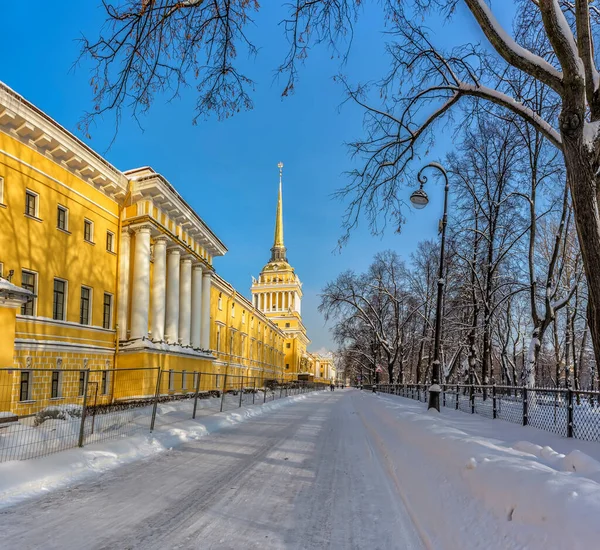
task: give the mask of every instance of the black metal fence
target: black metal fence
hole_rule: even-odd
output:
[[[151,431],[159,427],[244,406],[260,405],[281,398],[322,389],[324,386],[305,382],[278,380],[260,380],[246,376],[167,370],[157,368],[139,369],[10,369],[2,368],[0,372],[0,462],[35,458],[78,446]]]
[[[440,400],[441,406],[473,414],[479,414],[491,419],[499,419],[523,425],[528,425],[566,437],[570,437],[588,441],[600,441],[600,391],[551,388],[529,388],[521,386],[473,385],[442,385]],[[379,392],[405,397],[427,403],[429,386],[424,384],[380,384],[375,387]],[[366,390],[372,390],[374,386],[362,386]]]

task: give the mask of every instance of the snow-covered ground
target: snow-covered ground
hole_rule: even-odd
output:
[[[411,506],[416,516],[425,522],[434,548],[486,548],[583,549],[597,546],[600,539],[600,450],[600,444],[568,439],[530,427],[523,427],[499,420],[495,421],[449,409],[426,413],[426,405],[403,398],[386,395],[373,396],[386,410],[379,416],[383,429],[390,432],[382,435],[387,443],[396,437],[398,447],[392,453],[394,466],[401,478],[404,489],[411,497]]]
[[[440,414],[426,412],[426,405],[408,399],[353,390],[335,390],[279,400],[264,407],[250,407],[159,428],[152,436],[142,435],[100,443],[35,460],[0,464],[0,503],[8,504],[0,514],[1,548],[78,548],[335,549],[342,548],[466,550],[579,549],[598,547],[600,527],[600,444],[569,440],[539,430],[446,409]]]
[[[1,427],[0,432],[0,462],[31,459],[72,448],[77,447],[79,439],[81,422],[81,405],[53,405],[40,412],[37,416],[27,417]],[[150,428],[153,405],[148,406],[115,411],[104,414],[88,415],[85,422],[84,433],[84,445],[112,439],[120,439],[125,436],[148,433]],[[218,413],[223,406],[223,411],[235,410],[241,406],[260,405],[279,399],[283,392],[268,390],[265,395],[262,391],[256,393],[224,394],[223,399],[214,397],[197,400],[197,417]],[[159,403],[157,410],[156,426],[167,425],[192,418],[194,400],[191,393],[189,398]]]
[[[23,425],[12,427],[12,442],[19,441],[18,458],[0,464],[0,509],[46,492],[70,486],[75,482],[99,475],[124,464],[141,460],[265,413],[276,410],[299,399],[305,399],[305,394],[276,400],[271,395],[271,400],[263,404],[263,394],[256,395],[254,406],[251,394],[244,394],[245,406],[239,409],[239,396],[225,395],[223,406],[225,412],[219,413],[221,398],[198,400],[197,420],[191,420],[191,400],[174,401],[158,404],[155,432],[149,433],[151,407],[139,408],[98,416],[94,435],[88,438],[96,442],[77,449],[80,419],[48,420],[38,427]],[[46,445],[49,456],[31,460],[23,460],[40,451],[40,445]],[[59,452],[61,443],[66,446]],[[124,425],[129,429],[120,430]],[[11,441],[7,435],[5,442]]]

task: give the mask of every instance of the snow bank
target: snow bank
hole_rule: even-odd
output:
[[[148,458],[160,453],[260,415],[274,411],[290,403],[306,399],[310,394],[301,394],[252,407],[240,408],[232,412],[218,413],[195,420],[178,421],[176,425],[162,425],[157,421],[158,427],[153,433],[142,433],[129,437],[87,445],[83,448],[71,449],[38,459],[0,463],[0,509],[51,490],[60,489],[92,476],[99,475],[121,465]],[[162,405],[164,415],[172,411],[172,404]],[[47,420],[42,426],[48,425],[53,422],[61,422],[64,427],[65,421]]]
[[[393,408],[398,420],[397,432],[401,435],[402,444],[409,447],[414,456],[426,457],[429,462],[428,469],[433,469],[443,482],[454,484],[459,492],[464,491],[471,498],[478,500],[496,518],[534,533],[533,540],[540,540],[540,545],[534,547],[581,549],[596,547],[600,538],[600,462],[575,449],[567,455],[555,452],[552,448],[535,444],[525,440],[514,443],[477,435],[477,430],[461,429],[456,425],[468,426],[467,422],[456,418],[453,412],[426,414],[425,407],[402,399],[385,397],[386,407]],[[468,417],[471,423],[486,422],[493,425],[494,433],[501,437],[504,422]],[[405,468],[413,468],[415,463],[400,455],[398,465],[401,472]],[[521,428],[523,435],[527,434],[527,428]]]

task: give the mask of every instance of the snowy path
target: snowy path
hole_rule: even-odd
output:
[[[414,549],[431,547],[421,536],[405,503],[407,498],[393,464],[389,440],[378,433],[385,408],[372,398],[353,390],[315,394],[295,403],[180,447],[153,459],[124,466],[88,482],[0,511],[0,549],[142,549],[175,548],[230,549],[249,548],[272,549]]]

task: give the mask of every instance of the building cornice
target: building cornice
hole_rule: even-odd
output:
[[[188,204],[166,178],[149,167],[144,167],[126,171],[125,175],[132,181],[132,198],[134,202],[146,199],[151,200],[155,206],[168,214],[169,218],[180,225],[184,226],[185,231],[210,252],[212,256],[222,256],[227,252],[227,248],[201,218]]]
[[[128,182],[125,175],[73,134],[49,116],[6,85],[0,82],[0,131],[18,140],[30,148],[64,168],[117,202],[121,202],[126,196]]]

